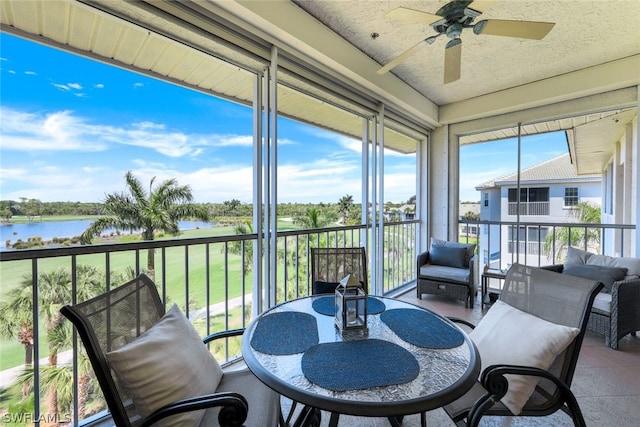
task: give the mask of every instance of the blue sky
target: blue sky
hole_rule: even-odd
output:
[[[197,202],[220,202],[234,198],[247,202],[252,201],[252,112],[249,108],[44,46],[5,34],[0,34],[0,199],[35,198],[44,201],[100,202],[106,194],[123,190],[125,172],[130,170],[146,184],[154,175],[159,179],[176,178],[180,184],[190,184]],[[359,141],[282,118],[279,123],[279,202],[335,202],[346,194],[351,194],[356,202],[360,202],[361,150]],[[479,194],[472,188],[488,179],[515,171],[516,159],[508,154],[513,141],[496,142],[462,149],[461,200],[479,200]],[[415,194],[415,160],[413,155],[405,156],[389,152],[385,159],[385,201],[402,202]],[[557,139],[538,137],[535,148],[523,165],[535,163],[566,151],[566,144],[558,146]]]
[[[518,148],[517,137],[496,141],[462,146],[460,150],[460,201],[480,201],[480,193],[474,187],[491,180],[517,171],[517,156]],[[521,168],[524,169],[569,152],[565,132],[554,132],[523,137],[521,141]]]

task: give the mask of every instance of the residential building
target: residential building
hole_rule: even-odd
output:
[[[505,228],[498,224],[484,224],[480,226],[483,237],[479,249],[480,265],[487,265],[492,268],[503,269],[516,262],[525,263],[532,265],[544,264],[551,264],[555,259],[552,247],[550,255],[545,250],[545,243],[555,224],[577,223],[576,208],[579,203],[587,203],[600,207],[602,198],[602,176],[597,173],[578,175],[569,153],[562,155],[514,173],[491,180],[475,187],[481,194],[480,221],[501,222],[508,222],[512,224]],[[526,225],[533,222],[536,226]]]

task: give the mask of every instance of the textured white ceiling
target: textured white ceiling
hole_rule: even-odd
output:
[[[498,2],[475,20],[498,19],[555,22],[555,26],[543,40],[532,40],[486,35],[475,35],[470,28],[463,32],[461,80],[443,85],[444,47],[448,39],[440,36],[433,45],[427,45],[418,53],[391,71],[402,80],[439,106],[545,79],[627,57],[640,53],[640,0],[504,0]],[[292,0],[299,6],[381,65],[385,64],[426,37],[437,34],[429,25],[397,22],[384,17],[386,13],[400,5],[434,14],[448,0],[402,1],[334,1]],[[375,32],[380,35],[373,40],[370,35]]]

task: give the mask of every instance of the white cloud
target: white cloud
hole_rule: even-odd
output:
[[[74,116],[68,111],[63,111],[47,114],[26,113],[6,108],[0,106],[0,112],[3,118],[0,124],[0,132],[2,136],[3,149],[19,151],[63,151],[68,150],[91,151],[101,150],[105,148],[104,144],[91,137],[93,127],[87,126],[82,120]]]
[[[251,147],[253,144],[253,135],[216,135],[212,142],[213,145],[220,146],[240,146]]]
[[[104,125],[95,125],[69,111],[60,111],[46,114],[22,112],[0,106],[0,112],[3,118],[0,127],[3,149],[18,151],[62,151],[66,150],[89,151],[105,150],[112,144],[135,146],[151,149],[170,157],[199,156],[205,147],[226,146],[252,146],[253,137],[249,135],[203,135],[169,131],[165,124],[147,121],[134,123],[127,127],[119,127]]]

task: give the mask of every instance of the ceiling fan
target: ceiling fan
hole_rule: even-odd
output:
[[[433,44],[440,35],[445,35],[450,39],[445,48],[444,77],[444,84],[458,80],[460,76],[462,41],[460,37],[464,29],[472,28],[474,33],[478,35],[483,34],[539,40],[546,36],[555,24],[546,22],[502,20],[491,19],[478,21],[474,24],[474,20],[500,0],[454,0],[442,7],[434,14],[402,7],[394,9],[387,13],[385,17],[399,21],[414,23],[422,23],[430,25],[438,34],[428,37],[406,51],[378,70],[377,74],[383,74],[401,63],[427,45]]]

